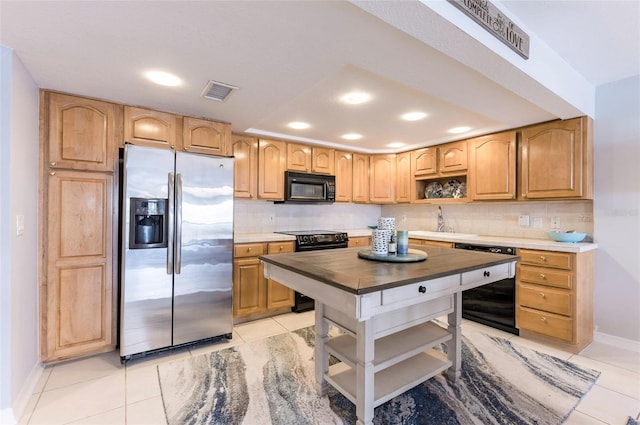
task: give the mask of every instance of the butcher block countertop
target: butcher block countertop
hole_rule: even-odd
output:
[[[259,256],[263,261],[297,273],[354,294],[359,295],[438,278],[516,261],[520,258],[516,256],[435,247],[415,246],[408,247],[426,252],[429,257],[424,261],[409,263],[395,263],[367,260],[358,257],[358,251],[362,248],[354,248],[300,252]]]

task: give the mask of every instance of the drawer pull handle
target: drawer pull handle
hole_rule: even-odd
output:
[[[56,172],[55,171],[51,171],[50,170],[49,175],[54,176],[56,175]]]
[[[540,258],[541,261],[546,261],[546,256],[541,255]]]
[[[483,275],[486,277],[490,277],[490,271],[484,271]]]
[[[418,289],[419,293],[426,293],[426,287],[421,285],[420,285]]]
[[[546,275],[541,273],[540,272],[539,277],[542,279],[546,279]]]
[[[55,162],[51,162],[50,165],[52,167],[54,167],[58,164]]]
[[[546,317],[541,317],[541,321],[544,322],[546,322]]]
[[[545,294],[542,292],[540,292],[540,294],[541,298],[545,298]]]
[[[252,251],[252,248],[250,247],[248,248],[247,249],[248,252]]]

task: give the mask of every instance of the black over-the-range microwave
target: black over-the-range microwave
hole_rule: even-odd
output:
[[[285,176],[284,201],[278,202],[291,203],[333,203],[335,200],[335,176],[287,171],[285,171]]]

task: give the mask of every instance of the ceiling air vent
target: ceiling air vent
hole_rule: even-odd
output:
[[[201,95],[201,96],[208,99],[219,101],[225,101],[227,97],[231,94],[231,92],[238,89],[238,87],[218,82],[212,80],[207,83]]]

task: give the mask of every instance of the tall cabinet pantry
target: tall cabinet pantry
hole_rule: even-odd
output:
[[[115,319],[114,251],[117,232],[113,225],[117,208],[114,172],[116,167],[115,146],[121,125],[121,108],[115,104],[45,91],[41,91],[41,183],[40,200],[41,262],[40,273],[41,361],[48,362],[113,350],[116,342]]]

